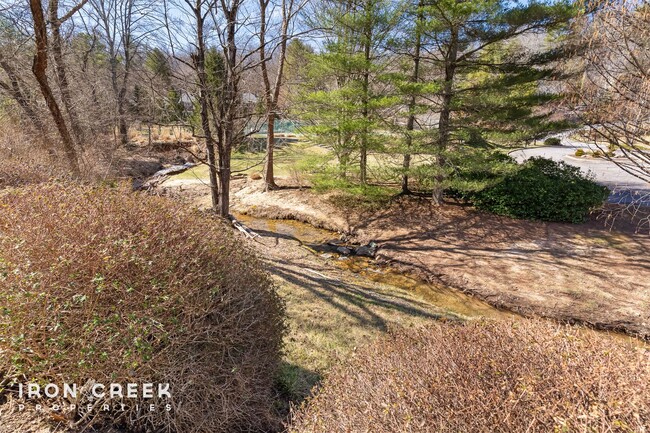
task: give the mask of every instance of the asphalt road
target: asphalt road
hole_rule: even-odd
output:
[[[542,147],[518,150],[510,153],[518,162],[522,162],[532,157],[543,157],[566,163],[580,168],[583,172],[592,174],[595,181],[610,188],[611,192],[608,202],[626,204],[637,202],[645,206],[650,206],[650,183],[645,182],[624,171],[613,162],[603,159],[582,159],[574,156],[576,149],[581,148],[585,150],[591,150],[588,144],[577,142],[562,136],[562,146]]]

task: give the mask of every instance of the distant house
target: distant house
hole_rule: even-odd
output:
[[[181,91],[181,102],[184,108],[185,112],[190,113],[193,111],[194,105],[194,99],[191,94],[185,91]]]
[[[258,97],[254,94],[249,92],[246,92],[242,94],[242,103],[246,105],[250,104],[251,105],[256,105],[259,101]]]

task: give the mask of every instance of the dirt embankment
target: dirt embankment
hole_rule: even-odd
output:
[[[340,209],[330,203],[327,195],[315,195],[310,189],[281,189],[268,193],[264,191],[262,183],[257,181],[248,181],[239,188],[234,194],[233,210],[239,212],[262,218],[277,219],[292,219],[308,223],[315,227],[347,234],[354,234],[357,228],[355,224],[358,219],[352,212],[348,215]]]
[[[587,323],[602,329],[622,330],[650,340],[650,237],[630,232],[606,230],[601,222],[595,221],[582,225],[521,221],[478,212],[470,208],[454,205],[435,207],[426,199],[407,197],[396,200],[380,212],[365,214],[343,210],[332,204],[327,197],[304,190],[289,189],[263,193],[258,182],[241,183],[235,195],[235,210],[260,217],[297,219],[317,226],[353,234],[360,242],[376,241],[381,246],[379,259],[431,281],[455,287],[483,299],[496,306],[528,314],[533,314],[567,321]]]

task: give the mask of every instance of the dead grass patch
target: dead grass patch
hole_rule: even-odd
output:
[[[329,375],[318,394],[295,414],[290,432],[394,432],[398,431],[475,432],[646,432],[650,426],[650,352],[605,335],[541,321],[471,322],[463,325],[437,324],[412,330],[398,331],[363,350]]]

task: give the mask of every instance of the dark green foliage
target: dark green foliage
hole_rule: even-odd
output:
[[[509,156],[503,153],[482,151],[478,150],[461,154],[457,161],[452,161],[455,167],[447,186],[445,195],[473,203],[477,208],[498,214],[527,219],[578,223],[583,221],[589,211],[598,206],[607,198],[609,192],[607,188],[596,184],[589,177],[582,174],[579,168],[542,158],[533,158],[521,166]]]
[[[503,180],[506,175],[516,172],[520,167],[513,158],[506,154],[496,151],[490,151],[479,149],[463,149],[463,150],[450,155],[450,163],[454,168],[448,180],[445,195],[467,201],[471,201],[474,194]]]
[[[544,145],[547,146],[557,146],[561,145],[561,141],[559,138],[555,137],[549,137],[544,140]]]
[[[346,177],[358,157],[360,183],[366,182],[367,152],[382,151],[385,139],[378,131],[385,126],[382,120],[385,111],[400,101],[392,97],[390,93],[385,91],[382,79],[390,63],[383,49],[395,27],[401,12],[396,3],[383,0],[366,0],[357,3],[335,2],[323,2],[318,16],[313,18],[316,28],[329,28],[322,50],[317,54],[311,54],[308,49],[302,48],[300,54],[310,60],[309,68],[302,74],[307,78],[300,99],[301,120],[310,125],[302,130],[316,142],[332,146],[339,163],[339,176]]]
[[[168,121],[172,122],[184,120],[186,116],[185,109],[182,100],[181,93],[172,86],[167,93],[165,110],[167,119]]]
[[[500,0],[487,0],[478,2],[439,1],[432,4],[425,2],[423,8],[425,23],[423,30],[425,47],[429,45],[445,54],[430,60],[433,66],[441,71],[435,79],[440,81],[440,95],[449,95],[447,102],[443,99],[440,112],[450,111],[450,119],[437,127],[442,131],[446,126],[449,133],[441,138],[441,147],[465,141],[472,130],[479,131],[486,141],[503,145],[513,145],[543,136],[561,126],[550,119],[550,105],[563,96],[548,85],[558,76],[557,60],[563,57],[562,38],[567,33],[567,24],[577,12],[575,4],[563,0],[548,2],[512,2]]]
[[[300,90],[300,85],[309,81],[309,64],[314,54],[314,49],[308,44],[299,39],[293,39],[288,43],[287,50],[287,54],[286,64],[283,73],[283,79],[288,90],[288,102],[299,102],[296,97]]]
[[[214,97],[219,97],[219,93],[223,87],[226,70],[225,61],[223,57],[215,47],[212,47],[207,50],[205,58],[205,65],[209,89]]]
[[[580,169],[563,163],[541,158],[530,158],[519,170],[506,176],[494,185],[472,194],[471,199],[477,208],[489,211],[497,214],[526,219],[579,223],[584,221],[589,212],[602,204],[609,194],[608,188],[597,184],[590,178],[581,173]]]
[[[403,190],[431,190],[438,203],[441,189],[453,187],[455,172],[462,169],[464,151],[517,146],[546,136],[551,132],[567,128],[567,120],[555,120],[553,105],[563,97],[554,83],[562,76],[558,61],[567,55],[564,39],[569,31],[568,24],[578,11],[575,3],[565,0],[546,2],[512,2],[501,0],[470,2],[446,0],[436,2],[412,1],[393,3],[377,0],[350,3],[337,1],[319,3],[318,14],[312,18],[324,31],[322,49],[315,54],[298,45],[297,50],[310,65],[302,75],[305,85],[294,111],[307,126],[304,130],[313,141],[333,148],[339,163],[339,177],[345,177],[355,170],[357,157],[361,182],[365,183],[366,153],[404,155],[394,172],[402,176]],[[370,166],[369,176],[378,178]]]
[[[147,53],[145,64],[146,68],[157,77],[159,77],[167,84],[171,83],[172,70],[168,55],[160,49],[156,48]]]

